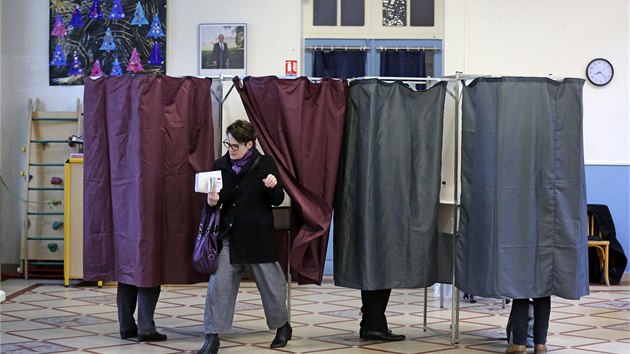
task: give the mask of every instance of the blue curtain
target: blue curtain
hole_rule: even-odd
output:
[[[321,77],[342,78],[342,79],[365,76],[366,56],[366,52],[364,51],[348,50],[350,51],[314,51],[313,74],[314,77]]]
[[[386,51],[381,51],[380,61],[380,76],[389,77],[426,77],[425,60],[425,51],[398,51],[388,50]]]
[[[465,292],[486,297],[498,296],[518,299],[543,297],[553,295],[569,299],[577,299],[588,294],[587,216],[582,133],[582,79],[567,79],[556,81],[546,78],[503,77],[477,79],[464,88],[462,110],[461,213],[456,254],[456,287]]]

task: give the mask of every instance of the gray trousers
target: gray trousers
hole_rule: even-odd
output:
[[[245,264],[230,264],[229,249],[229,240],[225,239],[223,243],[223,247],[220,253],[218,269],[210,277],[207,290],[204,317],[205,334],[227,333],[231,331],[238,292],[243,272],[247,270],[254,279],[261,296],[267,325],[270,329],[276,329],[284,325],[288,320],[288,313],[286,305],[286,286],[284,274],[278,262]]]
[[[156,307],[162,286],[150,287],[138,287],[131,285],[118,282],[117,291],[117,303],[120,332],[136,331],[140,334],[151,334],[157,331],[153,318]],[[136,309],[136,303],[138,306],[138,321],[137,326],[134,317],[134,313]]]

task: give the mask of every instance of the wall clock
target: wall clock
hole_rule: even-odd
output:
[[[586,68],[586,76],[589,81],[593,84],[597,86],[603,86],[608,84],[612,79],[614,75],[614,69],[611,63],[607,60],[603,58],[595,58],[589,62]]]

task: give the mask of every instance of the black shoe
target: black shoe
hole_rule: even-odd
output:
[[[123,339],[133,338],[138,336],[138,334],[137,329],[133,330],[125,331],[120,332],[120,337]]]
[[[152,342],[163,341],[167,340],[167,335],[161,334],[156,331],[156,332],[149,334],[138,334],[138,342]]]
[[[366,340],[374,340],[391,342],[396,341],[401,341],[405,339],[405,335],[399,335],[393,334],[391,330],[381,331],[366,331],[360,330],[360,338]]]
[[[270,345],[270,348],[278,348],[286,346],[289,340],[292,339],[292,329],[289,323],[290,322],[287,322],[281,327],[277,329],[277,333],[275,337]]]
[[[206,337],[204,344],[201,349],[196,353],[198,354],[217,354],[220,344],[218,334],[207,334]]]

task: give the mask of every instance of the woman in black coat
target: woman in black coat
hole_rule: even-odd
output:
[[[226,137],[224,144],[229,152],[215,161],[214,170],[220,170],[222,175],[222,188],[219,192],[211,191],[208,195],[207,203],[213,208],[221,208],[220,237],[222,244],[217,271],[210,276],[207,293],[204,317],[205,343],[198,353],[206,354],[218,352],[219,344],[218,334],[231,331],[236,300],[242,275],[245,270],[253,277],[260,292],[268,327],[278,330],[270,348],[284,347],[291,338],[292,329],[288,321],[288,312],[286,306],[286,285],[284,275],[279,263],[276,246],[272,206],[280,205],[284,198],[284,191],[277,178],[278,170],[272,157],[261,155],[255,148],[256,135],[253,127],[248,121],[238,120],[226,128]]]

